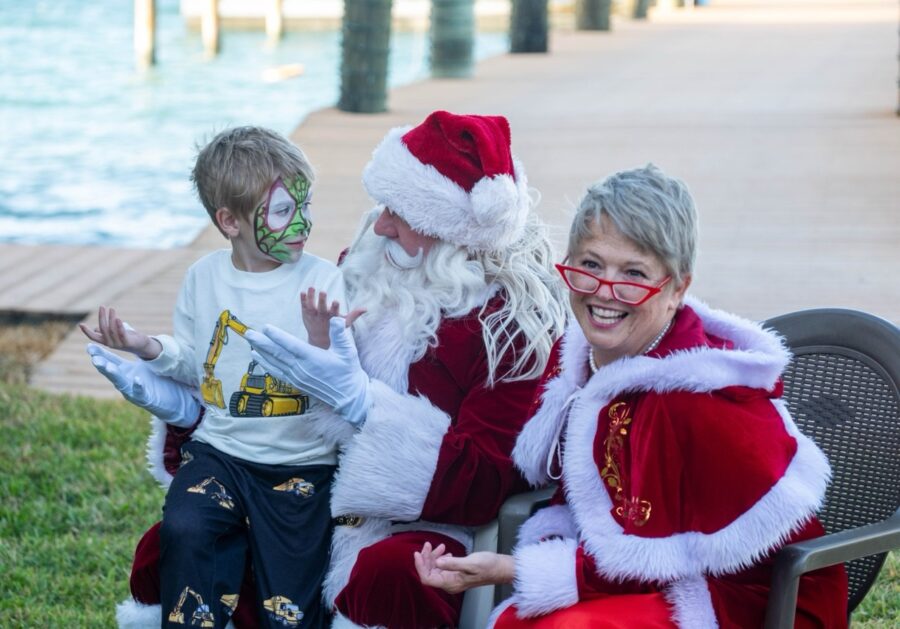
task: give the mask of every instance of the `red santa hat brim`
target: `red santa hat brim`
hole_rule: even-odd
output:
[[[417,232],[465,247],[472,251],[495,251],[506,247],[522,237],[530,205],[525,172],[521,164],[513,157],[514,175],[502,174],[479,179],[469,192],[433,166],[422,162],[412,154],[402,138],[413,127],[407,126],[392,129],[374,151],[372,158],[363,171],[363,183],[372,198],[400,216]]]

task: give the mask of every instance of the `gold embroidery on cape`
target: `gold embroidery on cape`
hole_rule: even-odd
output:
[[[617,504],[614,511],[618,516],[632,523],[636,526],[643,526],[649,520],[652,507],[651,503],[638,497],[625,497],[621,473],[619,466],[621,461],[629,426],[633,420],[628,415],[628,408],[625,402],[619,402],[610,406],[608,416],[610,420],[608,434],[604,442],[605,449],[604,466],[599,473],[607,485],[615,490],[614,500]]]

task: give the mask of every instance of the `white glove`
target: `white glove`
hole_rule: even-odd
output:
[[[274,326],[266,325],[261,332],[249,330],[243,335],[252,348],[254,357],[291,384],[321,400],[330,406],[347,421],[358,427],[363,424],[370,404],[369,379],[361,367],[353,338],[342,317],[333,317],[329,323],[330,349],[326,350],[314,346]]]
[[[126,400],[137,406],[145,409],[163,421],[174,426],[184,428],[190,427],[196,422],[201,408],[190,387],[165,377],[157,375],[141,360],[132,361],[126,360],[98,345],[91,343],[86,346],[94,367],[110,381]]]

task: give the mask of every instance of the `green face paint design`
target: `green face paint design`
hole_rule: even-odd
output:
[[[255,241],[261,252],[282,263],[291,263],[297,261],[302,254],[303,246],[311,230],[312,223],[309,213],[310,193],[310,182],[304,177],[300,175],[286,181],[279,178],[271,186],[266,202],[257,208],[254,214]]]

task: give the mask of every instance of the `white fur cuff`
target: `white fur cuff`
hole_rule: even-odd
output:
[[[351,441],[341,460],[333,490],[331,504],[333,516],[351,514],[385,518],[397,521],[411,521],[419,518],[437,465],[441,444],[450,424],[450,417],[423,397],[397,393],[378,380],[371,380],[373,403],[362,429]]]
[[[516,606],[518,616],[524,618],[542,615],[575,604],[578,600],[576,561],[577,541],[571,539],[557,539],[522,547],[515,553],[515,574],[513,602]]]
[[[116,606],[116,618],[117,624],[120,629],[158,629],[161,625],[161,605],[145,605],[133,599],[127,599]]]
[[[518,548],[539,542],[543,539],[553,536],[557,536],[565,538],[577,538],[577,529],[570,509],[565,505],[554,505],[539,510],[523,524],[518,533]]]

